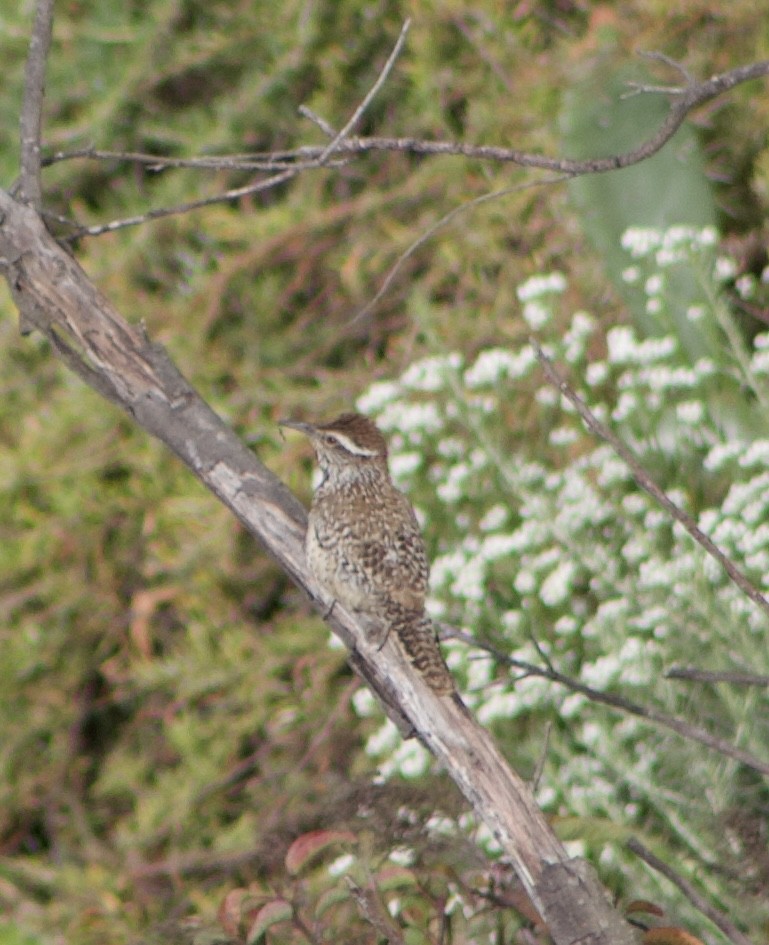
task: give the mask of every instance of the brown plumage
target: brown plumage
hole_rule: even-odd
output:
[[[386,441],[373,422],[360,414],[346,413],[330,422],[316,425],[294,421],[282,421],[282,425],[298,429],[310,438],[323,477],[314,494],[309,516],[306,549],[309,566],[319,584],[346,608],[380,619],[388,632],[395,631],[411,661],[435,692],[446,695],[455,691],[453,680],[440,652],[434,628],[424,609],[430,569],[417,520],[408,499],[393,485],[388,471]]]

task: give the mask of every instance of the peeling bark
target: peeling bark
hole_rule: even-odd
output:
[[[322,612],[327,613],[331,604],[315,585],[306,565],[303,546],[306,512],[293,495],[231,431],[180,374],[161,347],[150,342],[143,328],[128,324],[97,289],[77,262],[51,238],[37,212],[0,190],[0,262],[24,324],[42,332],[65,363],[99,393],[126,411],[139,425],[166,444],[237,517]],[[352,667],[363,677],[403,735],[417,735],[445,768],[481,819],[488,825],[557,945],[632,945],[637,934],[612,907],[591,866],[583,861],[570,859],[537,807],[529,788],[507,763],[488,734],[458,699],[434,694],[411,665],[393,633],[380,650],[371,631],[336,605],[327,622],[348,647]]]

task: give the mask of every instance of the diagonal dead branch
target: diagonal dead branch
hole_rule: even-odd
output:
[[[665,678],[687,681],[710,683],[724,683],[732,685],[745,686],[769,687],[769,676],[746,672],[732,671],[710,671],[693,668],[681,667],[673,667],[665,673]]]
[[[386,275],[376,293],[356,315],[344,324],[348,328],[365,318],[375,307],[387,291],[405,262],[440,230],[459,216],[481,205],[530,188],[558,183],[567,179],[568,175],[558,175],[533,181],[528,181],[506,188],[481,195],[457,206],[428,227],[397,259]]]
[[[521,676],[534,676],[554,682],[573,692],[585,696],[589,701],[607,706],[623,713],[636,716],[654,724],[671,730],[688,740],[693,741],[733,759],[765,775],[769,775],[769,763],[700,727],[660,711],[653,707],[639,704],[619,695],[595,689],[558,671],[552,666],[544,667],[513,657],[493,646],[477,639],[470,634],[442,623],[440,627],[445,638],[456,639],[490,654],[500,663],[521,671]]]
[[[434,693],[414,670],[394,634],[380,648],[363,625],[340,607],[331,608],[308,571],[303,548],[306,514],[291,492],[265,468],[184,379],[162,349],[148,341],[143,331],[125,322],[78,265],[50,236],[37,213],[0,190],[0,256],[16,303],[41,331],[53,330],[66,341],[71,357],[79,357],[90,370],[78,373],[92,382],[91,370],[106,380],[123,408],[142,427],[165,443],[250,531],[305,593],[348,647],[352,666],[363,676],[403,734],[416,733],[430,752],[439,760],[496,839],[535,906],[549,926],[556,945],[566,945],[581,937],[596,945],[633,945],[632,929],[610,905],[593,869],[585,861],[571,859],[536,805],[530,789],[505,760],[492,739],[462,705]]]
[[[591,432],[608,443],[628,467],[638,485],[661,505],[670,516],[682,525],[691,536],[722,568],[739,589],[765,613],[769,616],[769,601],[734,563],[696,523],[692,517],[670,499],[642,465],[631,449],[614,433],[598,419],[567,381],[557,370],[550,359],[535,339],[531,337],[530,342],[547,379],[575,408]]]
[[[675,885],[695,908],[704,915],[735,945],[754,945],[751,941],[738,929],[728,917],[714,907],[694,888],[690,882],[657,857],[636,839],[632,838],[627,843],[627,848],[653,869],[658,872]]]
[[[153,220],[175,215],[179,215],[206,207],[239,199],[273,188],[290,180],[303,170],[316,167],[312,162],[303,166],[297,165],[265,179],[232,189],[220,194],[172,206],[156,208],[134,216],[112,221],[105,224],[79,227],[65,238],[68,243],[86,236],[95,236],[144,223]]]

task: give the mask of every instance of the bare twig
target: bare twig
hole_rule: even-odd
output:
[[[422,155],[451,155],[543,169],[573,176],[594,173],[604,173],[637,164],[658,152],[672,137],[693,109],[744,82],[769,75],[769,60],[737,68],[705,81],[688,86],[675,96],[668,114],[659,129],[649,139],[630,151],[606,157],[582,160],[563,158],[551,158],[514,149],[491,146],[477,146],[456,142],[446,142],[409,138],[394,139],[378,137],[352,138],[338,147],[338,153],[360,153],[376,150],[399,151]],[[304,149],[304,157],[313,153],[313,149]]]
[[[62,161],[77,159],[86,159],[104,162],[121,162],[139,165],[155,172],[174,169],[252,171],[275,171],[293,167],[300,161],[305,160],[294,151],[288,156],[281,156],[281,152],[222,155],[211,155],[187,158],[154,155],[142,152],[125,152],[86,147],[77,150],[55,152],[42,159],[42,166],[46,167]],[[340,160],[338,165],[332,162],[326,166],[341,166],[347,162]]]
[[[701,744],[726,756],[730,757],[763,774],[769,775],[769,764],[702,728],[648,706],[641,705],[621,696],[594,689],[550,667],[539,666],[513,657],[490,645],[476,639],[472,635],[445,624],[441,624],[442,637],[460,640],[475,648],[484,650],[501,663],[520,670],[524,676],[534,676],[546,679],[563,686],[573,692],[583,695],[592,702],[605,705],[616,710],[642,718],[656,725],[672,730],[684,738]]]
[[[736,671],[707,671],[694,668],[674,667],[665,673],[665,678],[708,683],[727,683],[732,685],[765,687],[769,686],[769,676]]]
[[[346,323],[346,327],[353,325],[367,316],[388,290],[401,268],[409,258],[441,229],[446,226],[457,217],[482,204],[534,187],[558,183],[568,179],[568,175],[557,175],[532,181],[527,181],[514,186],[480,195],[454,208],[429,227],[399,256],[385,277],[376,293],[356,315]]]
[[[544,769],[549,750],[549,745],[552,728],[552,722],[548,721],[545,726],[542,742],[542,747],[531,782],[532,791],[536,793],[538,789]]]
[[[330,138],[335,137],[336,133],[334,129],[325,119],[318,115],[306,105],[301,105],[298,110],[301,115],[316,124],[321,130],[325,134]]]
[[[398,38],[376,81],[349,119],[341,129],[323,150],[317,160],[322,165],[330,157],[349,136],[352,131],[359,122],[369,105],[386,81],[403,47],[411,22],[410,18],[406,18]]]
[[[405,939],[401,930],[392,919],[383,906],[375,888],[364,889],[360,886],[350,877],[346,876],[345,881],[361,915],[376,931],[377,935],[384,938],[389,945],[405,945]]]
[[[680,75],[688,86],[695,84],[695,80],[684,64],[678,60],[674,59],[659,51],[649,50],[641,50],[640,56],[649,60],[663,63]]]
[[[294,172],[336,165],[329,158],[349,158],[374,151],[391,151],[430,156],[446,155],[548,170],[567,177],[613,171],[639,163],[657,153],[673,136],[692,110],[742,83],[769,75],[769,59],[736,68],[704,81],[664,90],[672,97],[671,109],[659,129],[646,141],[632,150],[613,156],[583,160],[553,158],[516,149],[413,138],[349,137],[350,133],[390,72],[403,44],[408,26],[407,21],[377,81],[340,132],[327,144],[252,155],[196,158],[162,158],[144,154],[101,151],[91,149],[69,152],[56,152],[45,164],[77,157],[101,160],[124,160],[148,165],[157,169],[175,167],[224,168],[273,171],[291,168]],[[101,226],[85,228],[76,235],[95,235],[163,216],[183,213],[201,206],[224,202],[274,186],[285,178],[273,179],[208,198],[204,201],[165,208]],[[653,54],[653,58],[668,61],[659,54]],[[660,91],[660,87],[650,87],[647,91]]]
[[[682,86],[661,86],[656,84],[640,83],[633,81],[629,81],[626,83],[628,90],[620,95],[620,99],[625,100],[636,96],[640,94],[661,94],[670,96],[682,94],[685,90]]]
[[[290,180],[302,171],[327,167],[332,157],[361,118],[367,108],[388,77],[403,46],[411,21],[407,19],[391,52],[372,87],[354,111],[350,118],[328,145],[310,159],[303,162],[279,165],[282,169],[270,177],[202,199],[168,207],[156,208],[135,216],[112,221],[106,224],[82,227],[67,235],[66,240],[72,241],[85,236],[93,236],[140,224],[157,218],[181,214],[215,204],[230,202],[277,186]]]
[[[301,170],[316,166],[309,163],[303,167],[297,165],[263,180],[229,190],[223,193],[178,205],[156,208],[135,216],[111,221],[105,224],[80,227],[65,237],[65,241],[72,241],[85,236],[96,236],[164,217],[185,213],[201,208],[242,198],[277,186],[291,179]]]
[[[754,945],[723,913],[716,909],[693,887],[691,883],[657,857],[635,838],[631,838],[627,843],[627,848],[653,869],[662,875],[677,887],[691,904],[706,917],[735,945]]]
[[[39,211],[42,201],[41,170],[41,136],[46,64],[51,41],[53,18],[53,0],[37,0],[34,23],[30,39],[25,71],[24,94],[20,120],[21,142],[21,198]]]
[[[751,601],[769,615],[769,601],[723,551],[701,530],[692,517],[671,500],[645,469],[633,452],[623,441],[598,419],[567,381],[557,370],[553,363],[535,339],[531,337],[530,341],[547,379],[575,408],[591,432],[607,442],[628,467],[638,485],[661,505],[670,516],[680,523],[699,545],[720,564],[729,577]]]

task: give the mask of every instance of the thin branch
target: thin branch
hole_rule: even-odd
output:
[[[143,223],[153,219],[185,213],[211,205],[228,202],[266,190],[286,182],[305,170],[324,168],[328,166],[331,158],[361,118],[367,108],[388,77],[403,46],[411,21],[406,19],[393,49],[373,85],[344,126],[318,155],[303,163],[294,163],[275,174],[269,178],[229,190],[221,194],[173,206],[152,209],[143,214],[112,221],[106,224],[82,227],[67,235],[66,240],[72,241],[85,236],[94,236]]]
[[[708,903],[706,899],[693,887],[691,883],[657,857],[635,838],[631,838],[627,843],[627,848],[653,869],[658,872],[675,885],[692,905],[705,916],[735,945],[754,945],[751,941],[734,925],[728,917]]]
[[[373,151],[390,151],[411,153],[416,155],[455,156],[542,169],[573,176],[591,173],[604,173],[637,164],[658,152],[673,136],[690,111],[742,83],[769,75],[769,59],[728,71],[703,82],[696,82],[682,89],[676,87],[672,93],[673,100],[669,113],[658,130],[646,141],[632,150],[616,155],[599,158],[580,160],[565,158],[553,158],[516,149],[414,138],[354,137],[339,141],[333,150],[336,154],[356,155]],[[297,149],[263,153],[260,157],[264,160],[283,160],[316,161],[330,146],[303,146]],[[55,156],[55,160],[65,160],[80,156],[97,157],[101,152],[88,151],[84,152],[60,152]],[[124,159],[151,163],[153,159],[160,164],[167,159],[125,155]],[[105,151],[113,160],[117,155]],[[224,161],[228,158],[210,159]]]
[[[568,179],[568,175],[557,175],[533,181],[527,181],[514,186],[483,194],[454,208],[429,227],[399,256],[385,277],[376,293],[356,315],[346,323],[345,327],[350,327],[366,317],[386,293],[405,262],[440,230],[462,214],[483,204],[534,187],[558,183]]]
[[[661,94],[669,96],[678,95],[682,94],[686,90],[680,86],[661,86],[656,84],[640,83],[632,81],[626,83],[628,90],[620,95],[620,100],[625,100],[636,96],[640,94]]]
[[[291,179],[304,168],[298,165],[266,179],[229,190],[221,194],[177,205],[152,209],[144,213],[131,217],[114,220],[105,224],[80,227],[65,237],[65,241],[70,242],[85,236],[95,236],[144,223],[151,220],[173,215],[181,214],[205,207],[238,199],[275,187]],[[308,164],[305,168],[314,167],[314,164]]]
[[[592,173],[606,173],[636,164],[654,155],[672,138],[690,111],[741,83],[769,75],[769,59],[734,69],[705,81],[687,87],[674,97],[668,114],[658,130],[638,147],[617,155],[583,160],[564,158],[551,158],[515,149],[492,146],[477,146],[460,143],[407,138],[396,139],[380,137],[351,138],[337,148],[338,153],[361,153],[378,150],[406,152],[419,155],[448,155],[506,163],[552,171],[573,176]],[[311,156],[321,149],[304,148],[303,157]]]
[[[173,169],[251,171],[273,171],[296,167],[298,156],[295,152],[281,157],[281,152],[222,155],[214,155],[189,158],[162,156],[139,152],[123,152],[87,147],[71,151],[58,151],[43,158],[41,166],[46,167],[62,161],[77,159],[86,159],[104,162],[118,162],[135,164],[156,172]],[[342,166],[347,162],[340,160],[337,165],[332,162],[326,166]]]
[[[364,920],[374,928],[378,936],[384,938],[389,945],[405,945],[405,939],[401,930],[395,923],[381,903],[375,887],[365,889],[360,886],[350,877],[346,875],[345,880],[359,912]]]
[[[374,84],[343,127],[322,151],[318,159],[318,164],[324,164],[331,155],[338,150],[341,144],[348,139],[349,135],[359,122],[373,99],[383,86],[393,68],[396,61],[402,49],[412,21],[408,17],[404,22],[400,33],[391,53],[380,72],[378,77]]]
[[[24,94],[20,120],[21,146],[21,195],[23,200],[39,211],[42,201],[41,170],[41,136],[46,64],[51,42],[54,0],[38,0],[36,7],[25,70]]]
[[[662,63],[666,65],[681,76],[687,85],[695,84],[694,78],[685,66],[678,60],[674,59],[659,51],[648,50],[640,51],[640,56],[649,60]]]
[[[298,109],[299,114],[311,121],[319,127],[323,133],[330,138],[334,137],[336,133],[334,129],[325,119],[318,115],[307,106],[303,104]]]
[[[727,683],[732,685],[765,687],[769,686],[769,676],[736,671],[707,671],[694,668],[678,667],[673,667],[665,673],[665,678],[708,683]]]
[[[591,701],[640,718],[675,732],[684,738],[696,742],[735,760],[765,775],[769,775],[769,764],[704,729],[653,708],[636,703],[624,697],[594,689],[552,668],[539,666],[513,657],[465,632],[441,623],[442,636],[459,640],[488,653],[501,663],[522,671],[524,676],[536,676],[556,683],[573,692],[581,694]]]
[[[530,341],[547,379],[574,407],[592,433],[607,442],[628,467],[638,485],[661,505],[670,516],[680,523],[698,544],[715,560],[720,564],[729,577],[751,601],[769,615],[769,601],[723,551],[701,530],[692,517],[671,500],[645,469],[630,448],[604,424],[600,421],[559,372],[535,339],[531,337]]]
[[[637,164],[658,152],[673,136],[692,110],[742,83],[769,75],[769,59],[736,68],[702,82],[693,82],[681,88],[650,87],[642,91],[664,91],[672,97],[670,111],[658,130],[638,147],[618,155],[584,160],[553,158],[516,149],[413,138],[349,137],[350,132],[386,79],[403,45],[409,21],[406,21],[394,48],[375,84],[339,133],[327,144],[242,156],[213,156],[202,158],[166,158],[137,153],[101,151],[94,149],[57,153],[45,160],[46,164],[78,157],[101,160],[124,160],[147,165],[156,169],[183,167],[242,170],[291,171],[286,178],[272,179],[192,203],[163,208],[102,226],[86,227],[74,235],[96,235],[164,216],[184,213],[199,207],[224,202],[274,186],[304,170],[337,165],[329,157],[348,158],[374,151],[387,151],[429,156],[447,155],[548,170],[567,177],[608,172]],[[651,54],[652,58],[669,61],[660,54]]]
[[[655,51],[641,51],[640,55],[645,58],[657,62],[661,62],[677,73],[684,81],[684,86],[664,86],[632,82],[628,82],[629,92],[620,97],[624,99],[643,93],[669,95],[682,95],[688,87],[696,84],[696,80],[681,62],[670,57],[661,52]]]

